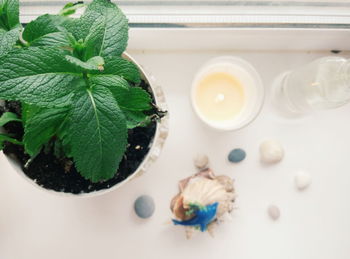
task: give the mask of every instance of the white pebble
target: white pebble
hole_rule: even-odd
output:
[[[199,169],[203,169],[207,168],[207,167],[209,163],[209,159],[207,155],[200,154],[198,155],[194,158],[194,165]]]
[[[268,215],[269,215],[271,219],[276,220],[278,220],[280,216],[280,209],[275,205],[270,205],[268,208]]]
[[[279,141],[273,140],[266,140],[260,144],[260,149],[261,161],[265,163],[276,163],[282,160],[284,156],[284,150],[282,146]]]
[[[295,184],[297,189],[302,190],[306,189],[311,183],[312,181],[311,177],[309,173],[305,171],[298,171],[295,176]]]

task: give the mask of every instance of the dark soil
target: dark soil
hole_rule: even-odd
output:
[[[44,149],[31,161],[29,156],[25,153],[23,147],[9,143],[5,143],[5,147],[3,151],[7,156],[14,158],[19,161],[25,174],[39,185],[47,189],[63,192],[76,194],[83,193],[87,193],[109,188],[124,180],[134,172],[142,162],[150,148],[155,134],[157,122],[153,121],[146,127],[140,127],[129,130],[128,135],[128,147],[120,164],[117,174],[111,179],[107,181],[98,183],[93,183],[83,178],[76,169],[72,160],[67,158],[58,159],[54,154],[53,145],[51,147]],[[23,128],[21,123],[17,122],[12,122],[5,125],[5,130],[15,138],[21,140],[23,136]],[[20,103],[11,101],[5,102],[5,106],[0,107],[0,115],[6,111],[11,111],[21,116],[21,108]]]

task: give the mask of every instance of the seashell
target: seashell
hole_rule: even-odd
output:
[[[185,213],[183,206],[183,198],[179,195],[177,195],[177,196],[173,198],[171,205],[171,209],[174,214],[176,218],[182,219],[182,217]]]
[[[174,199],[172,199],[170,204],[170,208],[173,213],[175,205],[177,202],[177,201],[181,196],[182,195],[178,194],[177,195],[172,198]]]
[[[188,240],[192,238],[195,233],[196,229],[195,231],[195,228],[191,227],[185,227],[186,238],[188,239]]]
[[[221,176],[217,176],[216,179],[218,182],[224,186],[227,192],[233,192],[234,190],[233,184],[234,184],[233,180],[228,176],[224,175],[219,175]]]
[[[232,202],[226,200],[226,201],[223,202],[219,204],[217,211],[217,217],[220,217],[230,210],[230,205]]]
[[[211,169],[205,169],[194,175],[186,178],[180,181],[179,182],[179,189],[181,193],[186,187],[188,183],[191,179],[200,176],[209,179],[214,179],[215,177],[215,176]]]
[[[230,212],[227,212],[222,215],[223,216],[218,217],[217,222],[219,224],[225,222],[231,221],[233,220],[232,215]]]
[[[223,185],[221,185],[218,181],[205,178],[201,177],[196,177],[191,179],[182,194],[185,208],[186,208],[186,205],[195,203],[200,204],[204,206],[218,202],[220,203],[226,200],[226,191]]]
[[[210,169],[206,169],[196,174],[196,176],[200,176],[210,179],[215,179],[216,177],[212,170]]]
[[[174,216],[177,220],[173,220],[174,224],[186,225],[186,237],[191,238],[194,231],[196,231],[195,225],[188,225],[191,224],[196,224],[198,218],[194,218],[197,214],[193,211],[193,205],[208,207],[212,206],[213,204],[217,204],[216,210],[213,215],[212,221],[207,223],[200,223],[203,224],[207,224],[206,228],[201,227],[202,231],[206,229],[212,236],[219,219],[221,223],[233,209],[233,203],[236,197],[234,191],[233,180],[229,177],[224,175],[216,176],[211,169],[205,169],[196,174],[179,181],[179,192],[172,200],[170,206]],[[202,209],[199,210],[203,212]]]
[[[183,205],[183,198],[181,195],[176,195],[172,201],[171,209],[175,217],[176,218],[182,220],[187,220],[191,218],[191,216],[190,215],[186,215],[186,210]]]
[[[210,223],[207,228],[208,232],[210,235],[210,236],[214,238],[215,234],[215,233],[214,231],[217,225],[217,221],[214,221]]]

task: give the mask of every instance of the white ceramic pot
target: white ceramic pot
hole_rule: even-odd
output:
[[[149,151],[142,162],[133,174],[129,175],[126,179],[119,183],[113,186],[108,189],[105,189],[88,193],[75,194],[71,193],[59,192],[53,190],[49,190],[37,184],[31,179],[22,171],[21,166],[18,161],[6,155],[7,160],[18,174],[24,179],[35,187],[50,193],[52,193],[63,196],[86,197],[92,197],[101,195],[110,192],[119,188],[133,179],[138,176],[140,176],[147,171],[150,166],[159,156],[164,143],[167,137],[168,133],[168,114],[159,122],[157,122],[156,130],[154,138],[151,144],[151,147]],[[167,111],[167,107],[164,94],[160,86],[156,84],[155,79],[152,75],[146,73],[144,69],[128,54],[124,52],[123,57],[137,65],[141,73],[141,77],[149,84],[153,92],[155,100],[155,104],[163,111]]]

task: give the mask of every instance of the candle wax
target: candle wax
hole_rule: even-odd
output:
[[[195,95],[195,99],[199,110],[203,116],[210,120],[220,121],[231,120],[235,118],[241,111],[244,105],[245,97],[244,88],[238,79],[229,73],[221,72],[214,72],[204,76],[198,83]]]

